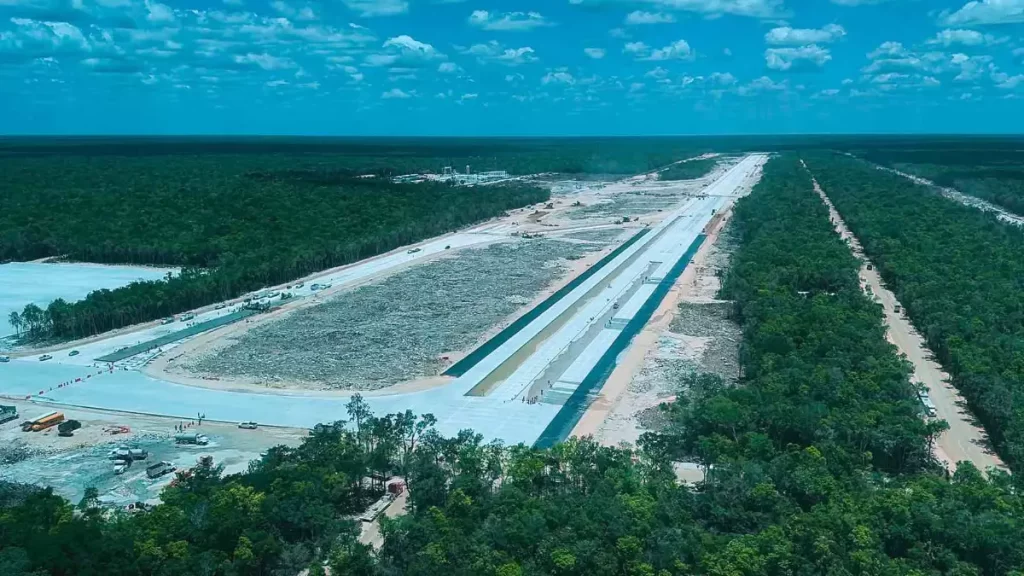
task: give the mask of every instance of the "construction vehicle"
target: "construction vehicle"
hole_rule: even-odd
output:
[[[918,393],[919,400],[920,400],[924,408],[925,414],[929,417],[935,417],[937,414],[936,408],[934,404],[925,390],[920,390]]]
[[[220,310],[225,308],[227,304],[223,303],[218,303],[220,304],[215,305],[215,310]]]
[[[247,309],[262,312],[268,311],[270,309],[271,305],[269,301],[254,301],[245,305],[244,308]]]
[[[74,419],[70,419],[58,424],[58,435],[62,437],[72,437],[74,431],[81,428],[82,426],[80,422]]]
[[[120,460],[115,463],[113,467],[113,471],[115,475],[122,475],[130,468],[132,464],[132,460]]]
[[[148,451],[140,448],[130,448],[126,445],[122,445],[109,453],[109,458],[113,460],[128,460],[133,461],[140,460],[144,460],[148,458]]]
[[[898,314],[902,313],[902,309],[900,305],[895,305],[894,308],[894,312]]]
[[[0,425],[17,419],[19,415],[16,407],[9,405],[0,405]]]
[[[420,252],[423,249],[419,248],[414,248],[407,251],[407,254],[412,254]]]
[[[183,433],[175,434],[175,444],[187,444],[204,446],[209,443],[209,438],[206,436],[197,432],[187,432]]]
[[[173,317],[168,317],[161,320],[161,325],[166,325],[171,324],[175,321]]]
[[[31,421],[27,421],[22,424],[22,430],[26,432],[31,431],[40,431],[57,425],[64,421],[64,414],[60,412],[50,412]]]
[[[149,466],[146,469],[146,474],[148,478],[155,479],[175,471],[177,469],[170,462],[162,461]]]
[[[179,318],[180,323],[181,322],[186,322],[191,320],[195,318],[195,314],[191,313],[185,313],[187,314],[182,314]]]

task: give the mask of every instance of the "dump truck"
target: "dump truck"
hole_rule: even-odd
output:
[[[58,424],[58,435],[62,437],[72,437],[74,431],[81,428],[82,426],[80,422],[74,419],[70,419]]]
[[[148,458],[148,451],[140,448],[131,448],[125,445],[121,445],[116,449],[112,450],[109,455],[109,458],[113,460],[130,460],[128,461],[144,460]]]
[[[187,444],[204,446],[209,443],[208,437],[197,432],[188,432],[184,433],[175,434],[175,444]]]
[[[165,475],[175,471],[177,469],[170,462],[162,461],[149,466],[146,469],[146,474],[148,478],[154,479]]]
[[[40,431],[57,425],[64,421],[64,414],[60,412],[50,412],[33,420],[24,422],[22,425],[22,430],[27,432],[30,431]]]
[[[0,425],[17,419],[19,416],[16,406],[6,405],[0,405]]]

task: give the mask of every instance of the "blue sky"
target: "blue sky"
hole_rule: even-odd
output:
[[[1024,121],[1024,0],[474,0],[0,0],[0,134],[610,135],[629,134],[876,133],[1023,133]]]

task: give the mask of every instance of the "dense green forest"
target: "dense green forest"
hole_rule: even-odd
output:
[[[352,171],[334,167],[329,159],[305,160],[287,157],[252,155],[248,156],[50,156],[1,158],[0,210],[0,261],[59,256],[78,261],[181,266],[182,274],[161,282],[138,282],[119,289],[95,291],[79,303],[53,302],[45,311],[30,305],[19,318],[29,339],[81,337],[195,308],[332,267],[346,264],[458,228],[549,197],[548,191],[520,184],[479,189],[442,184],[394,184],[383,178],[360,178]]]
[[[470,430],[448,439],[434,432],[431,418],[416,419],[410,414],[374,418],[357,398],[349,408],[349,425],[319,426],[300,447],[272,449],[245,474],[223,477],[214,469],[201,469],[192,479],[164,492],[164,504],[147,513],[104,515],[91,497],[74,506],[47,491],[28,494],[16,486],[0,492],[0,573],[18,576],[294,575],[311,564],[316,575],[325,561],[335,574],[369,575],[796,576],[818,574],[862,576],[1019,576],[1024,568],[1024,503],[1011,477],[996,470],[988,480],[968,463],[947,479],[930,459],[929,441],[943,426],[921,420],[906,366],[885,339],[881,310],[862,294],[857,279],[858,263],[831,228],[826,210],[794,156],[773,160],[753,193],[738,203],[733,222],[740,245],[723,285],[723,296],[735,300],[735,316],[743,328],[743,379],[733,388],[706,374],[680,383],[679,400],[665,411],[670,423],[664,432],[646,434],[637,453],[575,439],[547,450],[486,444]],[[391,472],[406,476],[410,487],[409,514],[383,523],[384,545],[375,553],[356,543],[354,524],[345,519],[380,492],[380,483],[359,483],[362,478]],[[694,486],[677,484],[671,462],[696,459],[707,471],[706,481]]]
[[[820,154],[806,156],[809,166],[891,288],[935,354],[986,429],[1000,456],[1017,472],[1024,462],[1024,334],[1024,229],[998,222],[993,216],[944,198],[924,186],[916,185],[899,176],[875,169],[866,163],[843,157]]]
[[[0,139],[0,166],[8,160],[43,159],[55,166],[74,157],[123,159],[147,157],[155,161],[173,161],[187,157],[206,158],[218,163],[237,164],[241,162],[302,169],[320,168],[392,175],[425,172],[439,173],[446,165],[462,171],[468,164],[473,171],[506,170],[513,174],[530,174],[546,172],[573,174],[636,174],[663,167],[673,162],[714,150],[715,141],[707,139],[663,138],[478,138],[411,139],[365,138],[361,139],[273,138],[206,139],[198,138],[124,138]],[[730,150],[743,142],[730,142]]]
[[[1000,206],[1019,215],[1024,215],[1024,154],[1019,147],[1015,149],[993,150],[956,149],[949,151],[906,149],[871,149],[854,151],[859,156],[880,164],[930,180],[940,186],[953,188]]]
[[[717,165],[719,158],[711,158],[695,160],[690,160],[685,162],[673,164],[661,172],[659,178],[661,180],[688,180],[700,178],[706,175]]]

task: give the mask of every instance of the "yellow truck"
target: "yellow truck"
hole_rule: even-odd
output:
[[[31,421],[26,421],[22,426],[22,431],[40,431],[60,424],[65,418],[63,413],[59,412],[50,412]]]

